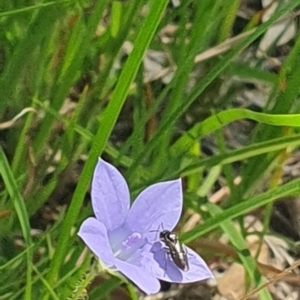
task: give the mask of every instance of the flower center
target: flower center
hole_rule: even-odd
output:
[[[140,254],[141,248],[145,245],[146,241],[143,237],[141,233],[137,232],[133,232],[125,226],[119,228],[114,230],[113,232],[109,233],[109,239],[111,247],[115,257],[121,260],[126,261],[132,263],[139,263],[138,258]]]

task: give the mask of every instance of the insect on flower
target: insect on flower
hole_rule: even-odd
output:
[[[94,172],[91,190],[92,205],[95,216],[87,218],[80,227],[78,234],[85,243],[100,261],[105,269],[112,272],[120,272],[134,283],[147,294],[156,294],[160,289],[159,279],[171,282],[185,283],[198,281],[214,277],[200,256],[188,247],[184,247],[189,264],[189,269],[185,272],[174,264],[170,265],[170,260],[165,257],[166,251],[150,231],[153,228],[158,228],[161,223],[171,230],[175,227],[179,220],[183,205],[181,179],[158,183],[150,186],[141,192],[131,207],[129,190],[125,180],[116,168],[100,158]],[[173,260],[176,255],[176,262],[182,259],[181,243],[175,241],[171,231],[164,236],[165,245],[173,250]],[[175,256],[174,251],[177,251]]]
[[[189,267],[188,264],[188,260],[186,251],[183,246],[178,239],[178,236],[174,233],[171,232],[167,230],[165,230],[160,233],[160,240],[164,242],[167,248],[168,253],[170,254],[173,260],[177,267],[184,271],[188,271]]]
[[[180,242],[177,235],[174,233],[170,231],[163,228],[163,224],[161,224],[162,226],[163,231],[155,230],[149,231],[152,232],[159,232],[159,237],[160,241],[164,243],[167,254],[170,255],[173,261],[178,268],[185,272],[189,270],[188,260],[187,256],[187,252],[185,248]]]

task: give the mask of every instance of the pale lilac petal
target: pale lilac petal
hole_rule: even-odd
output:
[[[142,192],[135,201],[128,215],[127,223],[133,231],[138,231],[147,234],[151,231],[156,230],[161,230],[166,229],[171,231],[179,221],[183,204],[181,178],[177,180],[155,184],[149,187]],[[150,240],[154,240],[158,235],[154,232],[148,235],[151,236]]]
[[[160,288],[160,283],[155,277],[148,273],[146,271],[143,267],[139,267],[139,266],[127,263],[127,262],[116,259],[115,264],[118,270],[124,275],[128,278],[134,283],[143,291],[147,294],[155,294],[159,292]]]
[[[112,231],[122,225],[126,219],[128,213],[130,202],[130,196],[127,184],[125,180],[118,170],[115,167],[101,159],[100,158],[94,172],[92,184],[92,206],[97,219],[103,223],[108,231]]]
[[[191,249],[185,246],[188,255],[189,271],[184,271],[180,270],[174,263],[169,255],[167,254],[165,249],[157,243],[152,246],[149,252],[145,250],[143,254],[142,263],[146,268],[148,272],[157,278],[166,281],[170,282],[183,283],[188,283],[200,281],[214,277],[212,273],[202,258],[195,252]]]
[[[82,224],[79,230],[78,234],[83,240],[90,250],[108,267],[114,265],[114,258],[108,238],[107,231],[104,225],[96,219],[91,217],[85,220]]]
[[[189,271],[185,272],[182,272],[183,276],[182,283],[194,282],[199,281],[205,280],[210,278],[214,278],[214,277],[211,271],[203,259],[194,251],[188,247],[185,246],[187,252],[189,264]]]

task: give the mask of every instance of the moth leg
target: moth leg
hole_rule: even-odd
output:
[[[162,248],[166,251],[164,252],[165,258],[165,265],[164,272],[164,276],[166,275],[167,267],[167,261],[169,257],[170,253],[170,249],[167,247]]]
[[[167,247],[163,247],[163,248],[168,255],[170,254],[170,249]]]

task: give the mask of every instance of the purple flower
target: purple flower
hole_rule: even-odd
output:
[[[92,205],[96,218],[90,217],[83,222],[78,234],[107,269],[120,272],[132,281],[141,289],[148,294],[157,293],[160,289],[159,279],[172,282],[184,283],[198,281],[213,277],[211,272],[203,260],[191,248],[186,247],[189,264],[189,270],[185,272],[178,268],[167,253],[162,243],[158,239],[159,234],[152,230],[158,230],[163,225],[164,229],[172,231],[178,222],[181,214],[183,202],[181,180],[177,180],[155,184],[144,190],[138,197],[130,209],[129,190],[125,180],[115,167],[104,161],[100,158],[94,173],[92,184]]]

